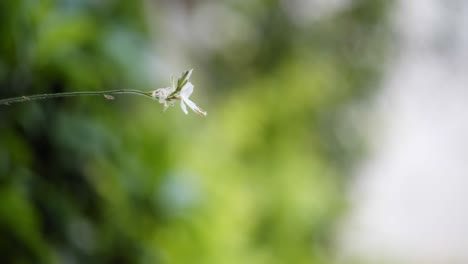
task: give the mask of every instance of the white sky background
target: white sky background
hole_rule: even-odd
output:
[[[370,156],[361,166],[350,192],[351,211],[345,222],[341,238],[341,246],[344,259],[356,257],[373,262],[385,259],[399,263],[447,264],[468,263],[468,1],[420,0],[400,0],[393,13],[394,28],[399,38],[396,59],[388,71],[376,103],[377,114],[371,119],[378,120],[379,124],[370,124],[369,129],[376,130],[371,137],[373,149]]]

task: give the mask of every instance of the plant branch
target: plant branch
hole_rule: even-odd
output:
[[[145,92],[137,90],[125,89],[118,90],[97,91],[75,92],[68,92],[48,94],[40,94],[27,96],[23,96],[3,99],[0,99],[0,105],[9,105],[15,103],[26,102],[36,100],[41,100],[46,99],[66,97],[83,96],[98,96],[98,95],[106,97],[106,99],[114,99],[109,95],[122,94],[130,94],[143,96],[148,97],[152,99],[151,92]]]

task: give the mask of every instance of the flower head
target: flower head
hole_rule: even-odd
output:
[[[158,100],[160,104],[164,104],[164,110],[173,105],[176,100],[180,100],[182,110],[185,114],[189,114],[188,113],[186,105],[196,113],[206,117],[207,113],[200,108],[192,101],[189,98],[192,93],[194,88],[193,84],[189,80],[192,73],[193,69],[188,71],[183,72],[178,79],[176,84],[173,79],[172,83],[172,87],[159,88],[152,92],[152,97]]]

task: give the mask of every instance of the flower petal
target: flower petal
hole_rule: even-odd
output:
[[[207,113],[196,105],[194,102],[187,98],[183,98],[181,101],[181,102],[185,102],[195,113],[205,116],[207,115]]]
[[[180,96],[183,98],[189,98],[193,91],[194,87],[192,83],[191,82],[187,82],[183,87],[180,92]]]
[[[180,104],[181,106],[182,111],[186,114],[188,114],[188,112],[186,106],[184,102],[184,100],[181,100]]]

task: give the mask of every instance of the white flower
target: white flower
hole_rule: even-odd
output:
[[[192,93],[194,88],[193,84],[189,81],[190,75],[191,77],[192,69],[183,73],[178,79],[176,84],[173,79],[172,87],[160,88],[152,92],[152,97],[158,100],[160,104],[164,104],[164,110],[173,105],[175,100],[181,100],[181,105],[182,110],[185,114],[189,114],[187,110],[186,105],[196,113],[205,116],[208,114],[200,108],[192,101],[189,98]]]
[[[194,87],[191,82],[187,82],[182,88],[179,95],[181,102],[181,106],[182,110],[185,114],[189,114],[186,108],[186,104],[190,108],[196,113],[205,116],[208,114],[205,111],[200,108],[192,101],[189,98],[193,91]]]

